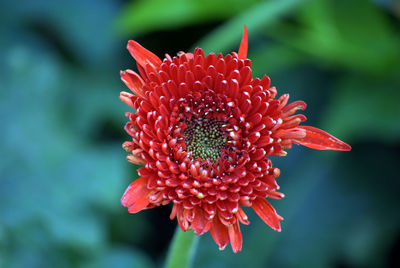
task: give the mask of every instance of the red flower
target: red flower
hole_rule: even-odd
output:
[[[251,62],[247,57],[247,32],[246,27],[238,52],[226,55],[212,53],[206,56],[199,47],[192,53],[181,53],[172,58],[168,55],[162,60],[133,40],[129,41],[127,48],[136,61],[140,75],[131,70],[121,71],[121,79],[133,93],[121,92],[120,99],[137,111],[126,113],[129,120],[124,129],[133,138],[122,145],[130,153],[127,158],[132,163],[145,165],[138,170],[140,177],[126,189],[121,201],[131,214],[147,208],[173,203],[170,219],[176,218],[183,231],[192,228],[198,236],[208,231],[222,250],[230,241],[234,253],[242,249],[242,238],[239,222],[246,225],[250,223],[242,207],[251,207],[266,224],[276,231],[281,231],[280,223],[283,219],[265,198],[279,199],[285,196],[275,190],[279,189],[275,180],[280,174],[280,170],[273,167],[269,155],[286,156],[285,149],[291,148],[292,143],[303,145],[314,149],[348,151],[352,147],[321,130],[310,126],[298,126],[307,119],[303,114],[293,115],[299,110],[304,110],[306,105],[302,100],[287,104],[290,95],[286,94],[276,99],[277,92],[275,87],[270,87],[270,80],[266,75],[261,79],[252,77]]]

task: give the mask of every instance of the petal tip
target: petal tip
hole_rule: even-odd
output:
[[[150,51],[146,49],[137,42],[133,40],[129,40],[127,46],[127,48],[130,53],[140,66],[145,67],[147,63],[149,63],[156,69],[160,66],[162,62],[160,58],[156,55]]]
[[[343,145],[343,151],[351,151],[352,148],[349,144],[345,143]]]
[[[240,252],[242,249],[242,241],[243,243],[242,235],[240,229],[239,223],[237,222],[234,223],[228,226],[228,232],[229,238],[231,245],[231,247],[234,253]]]
[[[351,151],[351,146],[328,133],[320,129],[314,127],[308,126],[299,126],[298,128],[306,130],[306,136],[303,138],[294,140],[294,142],[313,149],[324,150],[347,151]]]
[[[248,42],[248,37],[247,28],[245,24],[244,27],[243,34],[242,38],[238,52],[238,58],[243,60],[247,58]]]
[[[271,204],[264,199],[260,198],[256,198],[253,202],[252,208],[261,219],[269,226],[274,230],[280,232],[281,230],[280,220],[284,219],[283,218],[277,214],[275,209],[273,208]]]
[[[139,178],[129,185],[125,192],[124,193],[121,199],[121,205],[125,207],[128,207],[128,212],[131,213],[136,213],[145,208],[149,203],[150,202],[148,198],[149,192],[149,191],[146,186],[147,184],[147,179],[141,178]]]

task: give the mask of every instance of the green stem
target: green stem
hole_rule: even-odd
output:
[[[178,225],[177,227],[171,244],[168,253],[165,268],[187,268],[191,267],[196,249],[198,243],[199,237],[193,233],[193,231],[189,231],[183,232]]]

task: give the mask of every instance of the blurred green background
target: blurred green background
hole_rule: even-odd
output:
[[[252,225],[242,227],[244,245],[242,253],[233,254],[230,248],[220,252],[208,233],[201,237],[193,267],[322,267],[345,268],[368,267],[400,267],[400,184],[398,175],[400,152],[400,2],[393,0],[283,0],[279,1],[237,0],[144,0],[140,1],[84,0],[59,1],[1,0],[0,5],[0,78],[1,157],[0,166],[0,268],[94,267],[98,268],[161,267],[176,224],[169,220],[170,206],[149,210],[133,215],[120,206],[120,197],[131,181],[136,177],[136,167],[127,162],[120,144],[130,138],[124,131],[126,105],[119,101],[119,92],[126,89],[119,79],[119,70],[136,67],[126,48],[127,40],[134,39],[161,57],[166,53],[174,55],[179,51],[192,51],[197,45],[209,51],[229,53],[238,49],[244,23],[248,26],[250,41],[248,57],[253,61],[254,76],[269,74],[279,94],[291,93],[291,101],[301,99],[307,103],[308,124],[320,127],[352,145],[352,152],[315,151],[295,146],[285,158],[273,157],[273,163],[283,171],[278,181],[286,198],[272,203],[284,219],[281,233],[274,232],[247,208]]]

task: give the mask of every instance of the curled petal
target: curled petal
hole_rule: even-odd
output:
[[[131,152],[137,148],[139,147],[132,141],[127,141],[122,144],[122,148],[128,152]]]
[[[219,218],[216,216],[214,218],[210,227],[210,232],[214,240],[218,245],[220,250],[222,250],[226,247],[229,242],[229,238],[227,226],[226,226],[220,222]]]
[[[305,110],[306,106],[307,106],[305,102],[301,101],[295,101],[285,106],[282,110],[282,112],[281,117],[284,118],[289,116],[295,113],[296,111],[301,110]]]
[[[244,26],[244,30],[242,40],[240,44],[240,46],[238,52],[238,58],[243,60],[247,58],[248,43],[248,39],[247,28],[245,24]]]
[[[282,109],[287,103],[289,99],[289,94],[285,94],[281,96],[278,100],[280,103],[279,109]]]
[[[231,225],[228,226],[228,231],[229,237],[231,244],[232,249],[234,253],[241,251],[242,247],[242,235],[240,229],[240,227],[238,221],[237,221]]]
[[[238,212],[236,214],[238,218],[241,223],[246,225],[250,224],[249,219],[248,221],[248,217],[240,206],[238,208]]]
[[[162,62],[160,58],[153,53],[143,47],[138,43],[135,41],[131,40],[128,42],[127,49],[128,49],[130,53],[137,62],[140,65],[144,68],[147,62],[148,63],[153,67],[153,68],[158,69]]]
[[[300,126],[296,128],[304,129],[306,131],[306,135],[304,138],[300,139],[293,140],[294,143],[303,145],[304,146],[315,149],[322,150],[351,151],[351,146],[338,139],[326,132],[317,128],[309,126]]]
[[[274,191],[270,191],[268,194],[268,198],[279,199],[283,198],[284,197],[286,196],[282,193]]]
[[[284,219],[276,213],[276,211],[269,202],[262,198],[258,198],[253,201],[252,206],[253,209],[262,220],[273,229],[276,231],[280,232],[281,230],[280,221],[278,220]]]
[[[211,221],[210,221],[205,217],[204,212],[202,208],[196,208],[195,211],[194,219],[191,226],[197,235],[200,235],[208,231],[210,227]]]
[[[126,92],[120,92],[120,100],[132,108],[134,108],[134,104],[132,100],[132,98],[134,95],[130,93]]]
[[[135,72],[131,70],[128,70],[124,71],[120,71],[121,79],[134,94],[140,97],[145,98],[145,96],[143,92],[143,87],[145,83],[144,82],[142,78]]]
[[[178,207],[177,205],[177,210],[176,215],[178,223],[180,227],[183,231],[187,231],[188,230],[190,226],[189,221],[189,213],[193,210],[185,210],[183,206],[179,205]]]
[[[174,204],[171,211],[170,215],[170,219],[172,220],[176,217],[178,208],[179,205],[175,204]]]
[[[140,155],[136,154],[131,154],[127,156],[127,160],[132,163],[138,165],[142,165],[146,164],[146,162]]]
[[[192,53],[186,53],[182,52],[184,53],[178,56],[183,57],[185,57],[187,61],[194,59],[194,54]]]
[[[136,213],[147,207],[147,206],[150,202],[149,199],[150,191],[147,187],[147,179],[143,178],[139,178],[129,185],[121,199],[121,203],[124,207],[128,207],[128,211],[131,213]]]

